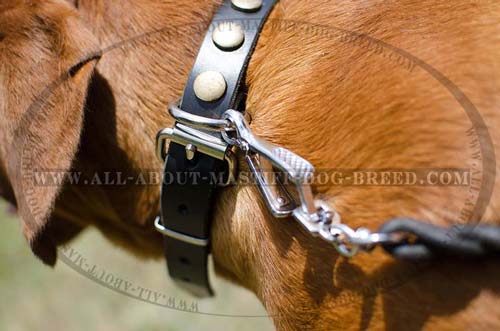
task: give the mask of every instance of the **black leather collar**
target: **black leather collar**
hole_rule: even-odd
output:
[[[186,158],[186,146],[174,142],[170,142],[165,160],[164,177],[161,189],[161,224],[164,228],[165,240],[165,253],[169,274],[180,286],[195,295],[201,297],[214,295],[208,277],[208,255],[210,251],[210,229],[213,201],[216,185],[212,179],[223,174],[227,176],[227,165],[222,161],[200,152],[195,152],[194,157]],[[260,1],[224,0],[213,20],[200,48],[197,58],[189,76],[180,105],[183,111],[202,116],[219,119],[227,109],[245,110],[246,89],[244,85],[245,75],[249,60],[258,38],[260,31],[277,0],[264,0],[258,9],[250,10],[237,6],[246,3],[255,3]],[[226,84],[225,93],[217,100],[210,102],[203,101],[196,96],[193,85],[199,74],[206,71],[217,71],[224,77]],[[219,48],[212,39],[212,32],[222,22],[234,22],[244,28],[244,40],[241,46],[226,50]],[[212,131],[211,135],[221,135]]]

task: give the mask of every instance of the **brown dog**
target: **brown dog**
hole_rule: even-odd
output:
[[[500,224],[498,186],[493,169],[476,164],[494,164],[500,141],[500,116],[496,108],[500,100],[500,7],[498,1],[303,1],[281,0],[266,24],[250,64],[247,80],[249,91],[247,107],[255,134],[288,148],[311,161],[319,169],[440,168],[451,167],[483,170],[483,185],[495,185],[492,196],[481,221]],[[152,222],[159,209],[159,186],[129,185],[118,189],[100,186],[34,185],[34,170],[72,170],[86,174],[108,169],[137,174],[141,169],[161,169],[161,165],[154,155],[154,138],[158,129],[173,124],[166,111],[167,104],[179,97],[207,25],[220,1],[168,1],[130,0],[111,2],[84,0],[69,2],[60,0],[40,1],[4,0],[0,2],[0,159],[2,195],[18,207],[24,232],[35,254],[48,264],[56,263],[56,246],[71,239],[89,224],[97,226],[105,236],[142,257],[161,257],[162,237],[153,230]],[[397,262],[380,250],[345,261],[330,245],[312,237],[295,222],[278,220],[271,217],[254,186],[240,186],[220,190],[215,207],[212,251],[218,272],[253,290],[262,301],[279,330],[331,329],[346,330],[491,330],[500,327],[498,262],[448,262],[416,270],[411,265]],[[462,188],[443,186],[356,186],[332,185],[317,187],[316,194],[331,203],[350,227],[364,226],[374,230],[390,217],[409,216],[444,226],[457,220],[469,201],[469,192]],[[482,119],[486,126],[496,148],[478,158],[474,153],[477,122]],[[469,99],[482,117],[471,120],[462,105]]]

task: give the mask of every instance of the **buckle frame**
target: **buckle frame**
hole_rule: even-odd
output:
[[[217,183],[221,186],[227,186],[234,182],[237,165],[237,161],[232,146],[225,142],[220,135],[212,135],[201,130],[210,131],[220,131],[223,123],[227,121],[211,119],[191,114],[182,110],[178,106],[178,101],[169,106],[169,112],[177,121],[172,128],[165,128],[159,131],[156,136],[156,155],[160,160],[165,161],[166,155],[166,144],[167,140],[177,143],[186,147],[186,155],[189,159],[197,152],[199,152],[220,160],[226,161],[228,165],[228,172],[227,180],[223,183]]]
[[[222,139],[208,134],[196,129],[194,129],[180,123],[176,123],[173,128],[164,128],[157,133],[156,140],[156,154],[160,160],[164,161],[166,157],[166,141],[170,140],[176,143],[186,146],[191,145],[195,147],[197,151],[205,154],[220,160],[224,160],[227,158],[228,152],[230,146]]]

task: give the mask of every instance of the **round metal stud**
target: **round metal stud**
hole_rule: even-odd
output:
[[[243,44],[244,38],[244,33],[243,29],[241,25],[234,22],[225,21],[218,24],[215,28],[212,33],[212,39],[216,46],[223,50],[233,50],[239,48]]]
[[[262,5],[262,0],[232,0],[232,5],[238,9],[244,11],[255,11],[259,9]]]
[[[196,96],[200,99],[204,101],[209,102],[217,100],[224,94],[226,87],[226,82],[222,74],[216,71],[206,71],[199,74],[196,78],[194,82],[193,88]]]

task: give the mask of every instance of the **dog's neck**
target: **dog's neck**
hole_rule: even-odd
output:
[[[456,104],[432,79],[409,73],[407,68],[376,51],[370,52],[355,38],[335,38],[339,26],[350,26],[352,30],[372,33],[374,37],[405,48],[424,58],[432,58],[432,54],[415,47],[420,39],[418,34],[402,38],[392,30],[402,28],[406,13],[413,13],[420,18],[419,24],[432,31],[436,27],[426,9],[416,4],[372,3],[370,8],[348,1],[323,10],[324,2],[283,1],[270,17],[296,23],[277,29],[266,26],[250,64],[247,80],[249,87],[247,107],[256,134],[287,147],[310,160],[319,169],[353,169],[393,167],[462,166],[469,161],[462,148],[467,145],[464,118],[457,114]],[[82,164],[91,168],[105,165],[120,169],[162,169],[154,153],[154,138],[158,129],[173,124],[166,111],[167,104],[181,94],[205,30],[185,28],[197,23],[208,24],[219,2],[215,1],[167,3],[125,1],[117,5],[80,1],[80,8],[102,45],[110,46],[100,61],[88,101],[87,121],[80,158]],[[339,315],[359,319],[358,311],[375,309],[380,314],[385,307],[372,301],[371,287],[378,289],[377,280],[387,274],[405,274],[405,265],[388,265],[388,259],[379,251],[350,262],[338,259],[333,248],[311,237],[294,222],[278,221],[270,216],[255,186],[231,187],[220,192],[214,206],[214,217],[212,250],[218,270],[253,290],[264,303],[270,314],[278,314],[277,325],[285,329],[309,328],[314,318],[334,321]],[[434,223],[448,223],[464,200],[463,193],[458,191],[442,193],[442,188],[428,188],[423,195],[416,187],[354,187],[340,185],[316,188],[339,212],[352,227],[365,226],[375,229],[388,218],[401,215],[425,218]],[[121,244],[147,256],[161,256],[161,237],[153,232],[152,223],[158,212],[158,187],[137,187],[127,192],[96,192],[97,203],[85,207],[90,211],[101,205],[107,217],[90,215],[103,232]],[[451,137],[445,144],[436,144],[436,137],[420,124],[423,117],[436,135]],[[451,38],[455,27],[438,27],[441,38]],[[173,33],[143,34],[155,30],[162,31],[165,26],[174,27]],[[430,85],[434,88],[429,98],[416,98],[417,91],[426,95]],[[305,29],[311,21],[316,26],[327,26],[326,30]],[[338,327],[352,327],[352,321],[342,320]],[[390,12],[384,23],[376,14]],[[432,47],[441,49],[437,39],[430,41]],[[455,71],[447,63],[442,70]],[[473,55],[463,51],[462,60]],[[341,303],[348,299],[348,308]],[[325,317],[319,313],[328,310]]]

